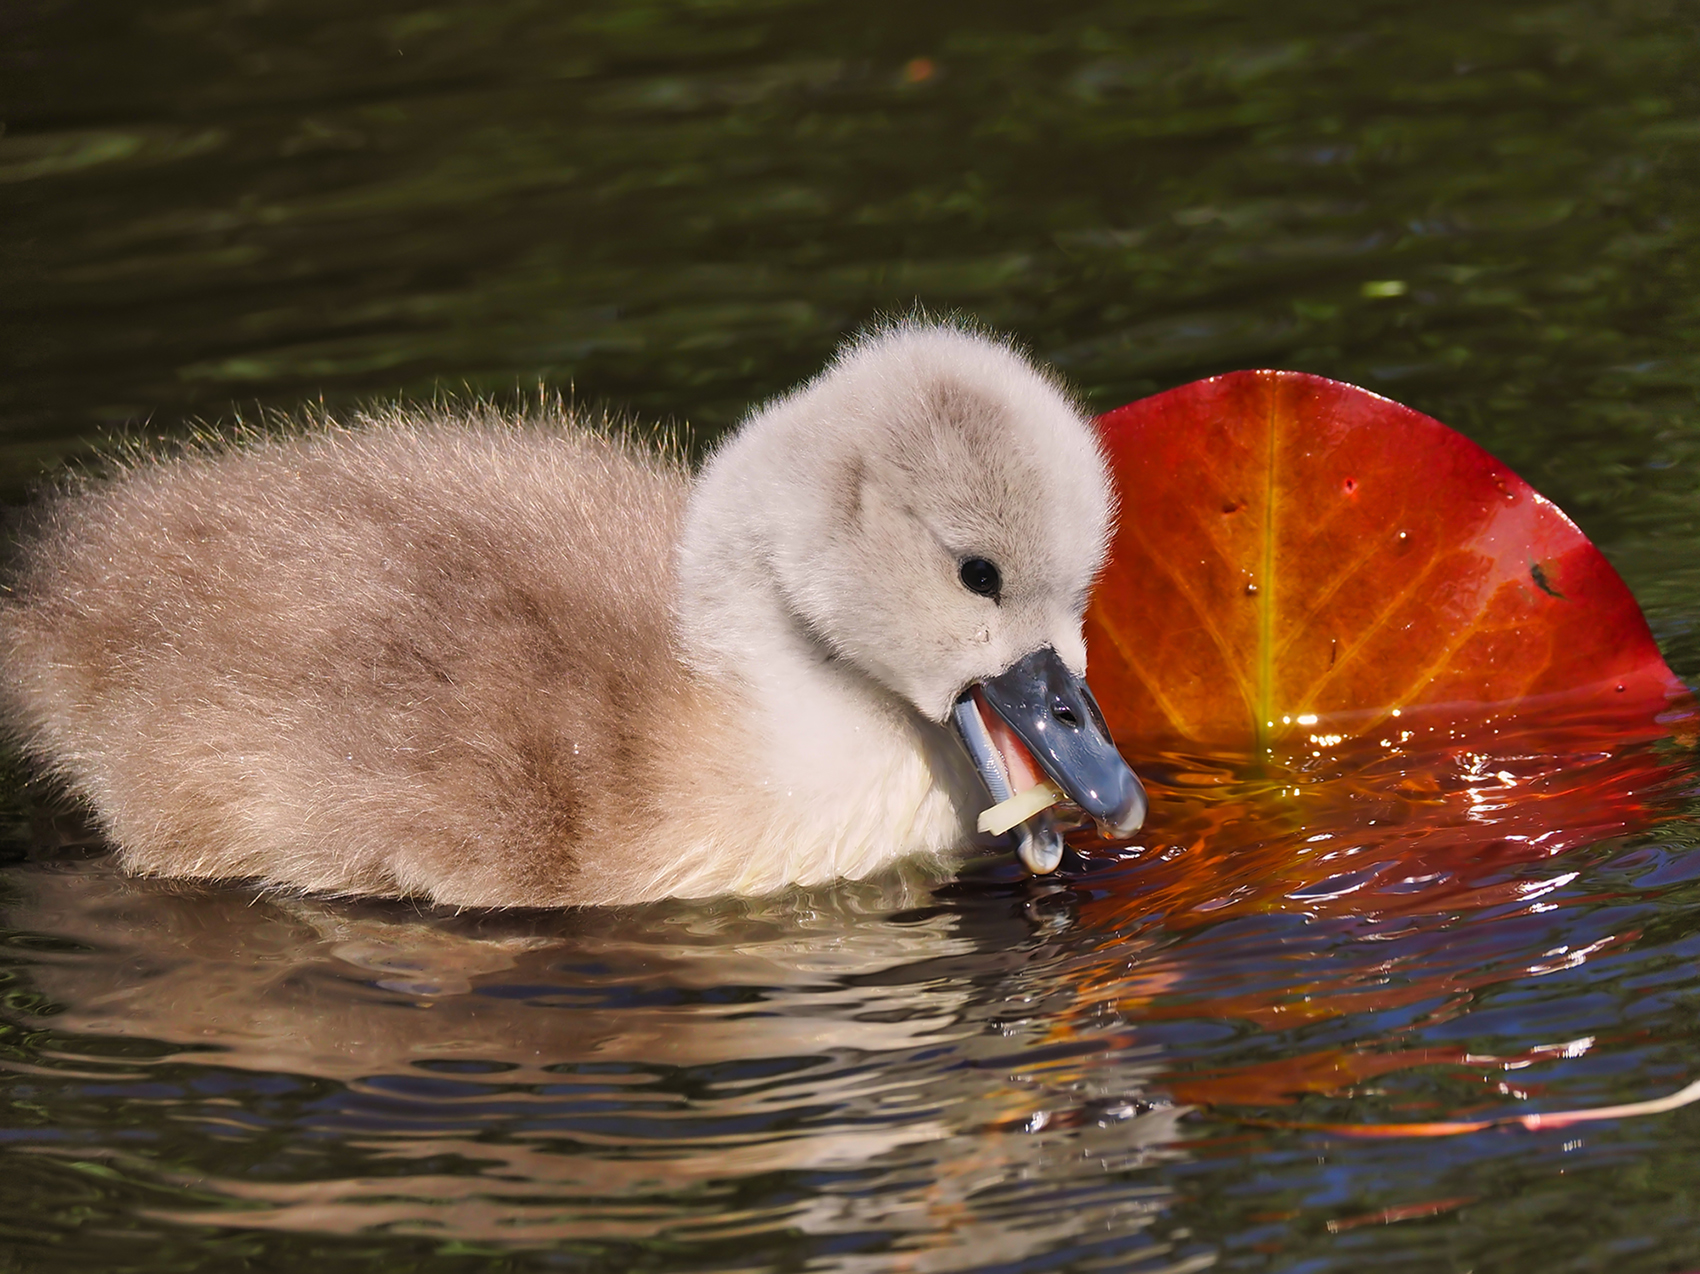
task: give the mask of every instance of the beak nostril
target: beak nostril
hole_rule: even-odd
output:
[[[1080,723],[1077,715],[1071,706],[1064,702],[1058,701],[1053,703],[1051,713],[1054,719],[1068,726],[1078,728]]]

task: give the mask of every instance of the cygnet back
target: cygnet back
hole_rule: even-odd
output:
[[[42,531],[26,547],[0,612],[7,715],[26,743],[88,801],[131,870],[211,877],[262,876],[308,890],[422,895],[458,905],[561,905],[608,894],[581,847],[640,836],[655,814],[643,797],[667,791],[662,756],[710,712],[676,656],[670,612],[671,554],[689,486],[683,467],[665,456],[587,432],[557,410],[517,425],[477,408],[443,419],[400,410],[356,423],[138,467],[111,483],[87,486],[47,506]]]

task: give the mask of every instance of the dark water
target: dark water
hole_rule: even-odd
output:
[[[1570,511],[1626,574],[1678,673],[1700,675],[1700,9],[1681,3],[1170,3],[842,5],[730,0],[671,3],[9,0],[0,19],[0,491],[15,500],[49,467],[115,433],[149,436],[268,409],[467,388],[501,397],[549,386],[713,434],[751,401],[806,376],[845,332],[882,311],[959,309],[1017,333],[1104,407],[1200,376],[1250,364],[1300,368],[1364,384],[1464,428]],[[0,1270],[539,1269],[1682,1271],[1700,1264],[1700,1109],[1552,1132],[1362,1141],[1272,1123],[1435,1119],[1649,1098],[1700,1075],[1700,827],[1690,753],[1675,743],[1651,754],[1576,761],[1648,774],[1632,830],[1603,829],[1555,858],[1487,857],[1463,895],[1439,875],[1386,869],[1359,905],[1304,892],[1263,909],[1142,909],[1154,864],[1106,861],[1060,885],[1025,885],[1003,864],[980,864],[942,891],[896,881],[783,899],[580,916],[452,917],[127,881],[44,808],[9,823],[0,1065]],[[1566,834],[1597,823],[1561,801]]]

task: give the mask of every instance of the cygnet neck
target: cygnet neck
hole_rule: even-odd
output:
[[[777,546],[797,531],[792,514],[808,496],[787,457],[782,430],[760,417],[713,457],[696,482],[686,512],[676,559],[676,612],[681,653],[692,669],[753,700],[755,705],[788,717],[809,716],[835,704],[839,711],[818,722],[814,733],[853,707],[865,709],[855,724],[916,714],[865,672],[842,662],[787,601],[776,565]]]

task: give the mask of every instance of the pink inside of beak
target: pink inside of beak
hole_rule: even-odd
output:
[[[1045,780],[1046,776],[1023,743],[985,699],[979,688],[975,687],[972,693],[975,706],[1003,762],[1012,795],[1019,794]]]

